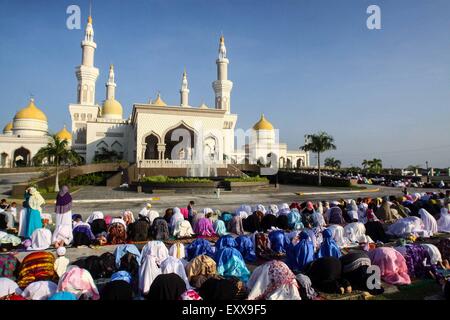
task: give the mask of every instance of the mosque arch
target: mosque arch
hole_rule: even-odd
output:
[[[210,160],[214,161],[219,160],[219,149],[218,140],[213,134],[209,134],[204,140],[203,145],[203,155],[204,159]]]
[[[285,161],[286,161],[284,157],[280,157],[279,162],[279,166],[280,168],[284,168],[285,166]]]
[[[0,167],[7,167],[8,158],[8,154],[5,152],[4,152],[0,154]]]
[[[292,168],[292,162],[290,158],[287,158],[286,163],[286,168]]]
[[[31,152],[27,149],[23,147],[19,147],[21,148],[16,149],[14,153],[14,157],[13,159],[15,168],[16,167],[23,167],[29,165],[31,161]]]
[[[306,166],[305,165],[305,163],[303,158],[298,158],[296,163],[296,167],[298,168]]]
[[[99,150],[103,148],[104,148],[108,150],[109,148],[108,144],[104,141],[99,142],[96,146],[96,149]]]
[[[158,150],[158,143],[160,143],[160,137],[156,135],[156,134],[152,132],[143,138],[143,141],[145,145],[145,150],[144,159],[149,160],[155,160],[159,159]]]
[[[114,141],[111,146],[111,149],[116,152],[120,154],[121,153],[123,153],[123,147],[121,143],[117,141]]]
[[[164,135],[165,151],[164,155],[164,159],[175,160],[182,160],[187,158],[191,158],[194,153],[195,145],[196,133],[194,129],[182,121],[177,125],[167,130]],[[184,158],[179,158],[182,156]]]

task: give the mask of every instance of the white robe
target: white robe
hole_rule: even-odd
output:
[[[443,261],[442,258],[442,256],[439,250],[435,245],[429,244],[421,244],[421,246],[425,248],[428,253],[430,257],[431,261],[430,261],[432,265],[435,265]]]
[[[57,242],[58,241],[64,241],[64,245],[68,245],[72,242],[73,238],[72,225],[70,224],[61,224],[56,227],[54,233],[53,231],[52,242],[53,244]]]
[[[363,240],[367,239],[365,237],[366,230],[365,225],[359,222],[355,222],[353,223],[347,224],[344,228],[344,232],[346,236],[350,241],[354,243],[357,242],[366,242]]]
[[[170,247],[169,251],[169,255],[178,259],[184,259],[186,256],[185,247],[183,243],[179,242],[177,242]]]
[[[191,288],[188,278],[186,274],[185,268],[181,260],[171,256],[169,256],[162,262],[161,266],[161,270],[162,274],[165,274],[174,273],[181,277],[186,284],[186,288],[189,289]]]
[[[437,221],[438,231],[439,232],[450,233],[450,214],[448,210],[449,209],[443,208],[442,207],[439,220]]]
[[[26,209],[22,209],[19,214],[19,223],[18,236],[22,237],[26,237],[25,236],[27,225],[27,211]]]
[[[177,238],[191,237],[192,236],[195,234],[193,230],[189,221],[185,220],[181,220],[179,221],[178,221],[173,232],[173,236]]]
[[[142,294],[145,295],[149,292],[151,285],[157,276],[161,274],[161,270],[158,266],[154,257],[150,255],[146,255],[148,256],[143,256],[143,261],[139,269],[139,289]]]
[[[0,298],[9,295],[14,294],[14,293],[19,295],[22,294],[22,291],[17,284],[17,283],[12,280],[8,278],[2,278],[4,277],[0,278]]]
[[[424,228],[429,234],[431,236],[434,234],[438,233],[438,227],[436,219],[427,211],[425,209],[421,209],[420,208],[419,213],[424,224]]]
[[[52,242],[52,234],[50,230],[45,228],[39,228],[34,231],[31,236],[31,240],[32,244],[31,245],[27,250],[33,250],[37,251],[44,250],[48,249],[51,246]]]
[[[389,226],[387,233],[399,237],[406,236],[410,234],[414,234],[423,233],[424,227],[423,221],[419,218],[414,216],[403,218],[396,221],[396,222]]]
[[[348,246],[350,243],[350,242],[345,236],[345,232],[343,227],[339,225],[331,225],[326,229],[330,229],[332,233],[332,237],[340,248]]]
[[[162,265],[161,264],[169,255],[168,249],[162,241],[150,241],[143,247],[141,257],[142,255],[142,262],[148,256],[153,256],[158,266]]]

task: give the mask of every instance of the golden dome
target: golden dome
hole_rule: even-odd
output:
[[[70,132],[66,129],[66,126],[64,126],[64,128],[55,135],[62,141],[65,140],[70,141],[72,140],[72,136]]]
[[[102,116],[109,115],[118,115],[122,116],[123,112],[123,110],[122,106],[117,100],[113,99],[107,99],[109,100],[105,100],[102,110]]]
[[[152,102],[152,105],[157,106],[164,107],[162,106],[167,106],[167,105],[161,98],[159,93],[155,101]]]
[[[47,122],[47,118],[45,114],[38,108],[36,106],[34,102],[34,99],[30,99],[29,105],[18,112],[17,112],[14,118],[14,120],[21,119],[27,119],[38,120]]]
[[[260,130],[274,130],[274,128],[272,124],[262,115],[260,120],[253,126],[253,129],[257,131]]]
[[[13,128],[13,123],[11,122],[9,123],[4,127],[3,132],[3,133],[12,132]]]

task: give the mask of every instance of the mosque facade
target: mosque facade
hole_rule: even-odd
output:
[[[189,85],[186,70],[182,75],[181,80],[179,104],[168,105],[159,93],[154,99],[144,103],[134,103],[130,117],[124,118],[123,106],[116,98],[117,87],[115,69],[111,64],[106,83],[106,97],[100,105],[96,101],[96,83],[101,72],[95,66],[94,59],[97,46],[94,40],[93,18],[89,17],[82,43],[82,64],[76,67],[77,89],[77,102],[68,105],[71,118],[71,131],[64,127],[56,136],[68,140],[71,147],[88,163],[94,162],[97,155],[108,152],[116,154],[120,158],[143,168],[162,167],[189,167],[206,163],[215,167],[224,167],[234,164],[273,164],[275,160],[279,167],[300,167],[309,166],[309,154],[299,150],[289,151],[286,144],[279,143],[278,132],[264,115],[249,131],[236,130],[238,115],[231,112],[231,97],[233,83],[228,76],[229,61],[224,37],[220,38],[218,57],[216,61],[217,79],[211,82],[215,97],[215,106],[208,106],[203,103],[195,107],[189,99]],[[30,165],[35,154],[51,140],[48,131],[47,117],[43,111],[36,106],[33,98],[26,107],[17,112],[12,122],[6,125],[0,137],[0,167],[10,167]]]

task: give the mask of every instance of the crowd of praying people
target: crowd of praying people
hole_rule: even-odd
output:
[[[444,296],[449,300],[450,250],[450,238],[435,235],[450,233],[450,193],[417,193],[396,197],[345,199],[328,202],[324,201],[262,205],[241,205],[232,212],[204,208],[197,211],[193,200],[184,208],[173,207],[158,213],[149,202],[136,216],[128,209],[119,216],[106,215],[99,211],[93,212],[84,222],[81,215],[73,212],[71,195],[68,186],[63,186],[57,196],[55,208],[55,229],[49,230],[50,217],[41,212],[45,201],[35,188],[28,188],[24,197],[23,207],[19,214],[3,201],[0,208],[0,243],[8,252],[0,254],[0,300],[203,300],[208,301],[231,300],[324,300],[323,294],[346,294],[358,289],[371,295],[383,294],[383,284],[409,285],[416,279],[430,278],[442,285]],[[111,252],[71,260],[65,256],[68,248],[105,246],[112,245]],[[378,266],[383,283],[370,285],[370,266]],[[17,260],[16,250],[29,252],[22,261]]]

